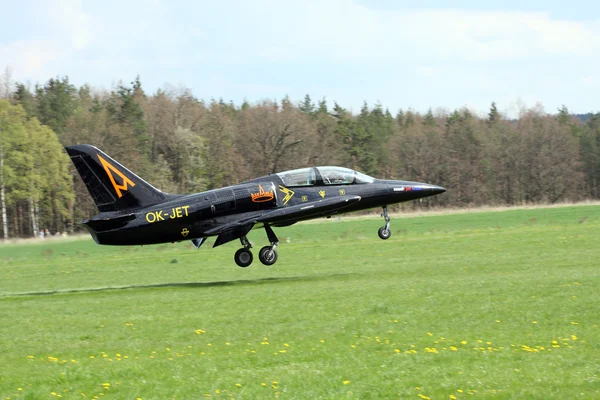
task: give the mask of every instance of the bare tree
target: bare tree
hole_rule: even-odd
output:
[[[309,117],[299,111],[286,101],[280,108],[278,104],[268,101],[263,102],[244,111],[241,116],[238,141],[239,149],[247,163],[249,176],[256,175],[263,175],[276,172],[285,169],[304,166],[307,161],[307,156],[316,139],[315,125],[310,122]]]
[[[13,89],[14,83],[12,79],[12,69],[8,66],[4,69],[4,73],[0,77],[0,98],[9,99],[13,93]]]

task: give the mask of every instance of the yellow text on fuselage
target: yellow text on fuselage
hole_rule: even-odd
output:
[[[175,219],[189,216],[188,208],[191,206],[187,205],[186,206],[174,207],[169,210],[158,210],[149,212],[145,214],[145,219],[146,217],[147,222],[152,223],[162,221],[166,219]]]

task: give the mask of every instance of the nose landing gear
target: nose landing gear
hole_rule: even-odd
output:
[[[384,212],[380,215],[385,218],[384,219],[386,223],[383,227],[379,228],[378,233],[379,237],[383,240],[388,240],[391,236],[390,223],[391,219],[388,215],[387,206],[383,206],[382,208]]]

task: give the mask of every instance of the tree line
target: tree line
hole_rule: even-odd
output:
[[[323,99],[315,101],[308,96],[296,104],[288,98],[238,104],[217,99],[205,101],[194,96],[189,89],[171,87],[149,94],[144,91],[139,77],[129,84],[120,83],[111,91],[95,89],[88,85],[77,87],[66,77],[53,78],[32,88],[20,82],[12,83],[6,73],[0,84],[0,148],[0,196],[3,237],[37,235],[44,227],[52,232],[72,231],[78,222],[96,213],[96,208],[62,147],[78,143],[92,143],[165,192],[186,193],[212,189],[283,170],[315,165],[336,165],[349,167],[379,178],[402,179],[429,182],[449,188],[446,194],[405,206],[410,207],[462,207],[569,201],[600,198],[600,113],[593,114],[585,123],[571,116],[565,106],[553,115],[546,113],[541,106],[521,110],[518,119],[508,119],[492,102],[488,115],[479,116],[465,108],[452,111],[439,110],[422,113],[402,109],[394,114],[380,104],[366,104],[356,113]]]

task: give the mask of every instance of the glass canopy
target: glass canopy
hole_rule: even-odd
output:
[[[277,174],[283,182],[285,186],[311,186],[316,184],[333,185],[361,184],[366,183],[372,183],[375,179],[369,176],[347,168],[331,166],[324,166],[326,167],[304,168],[282,172]]]

